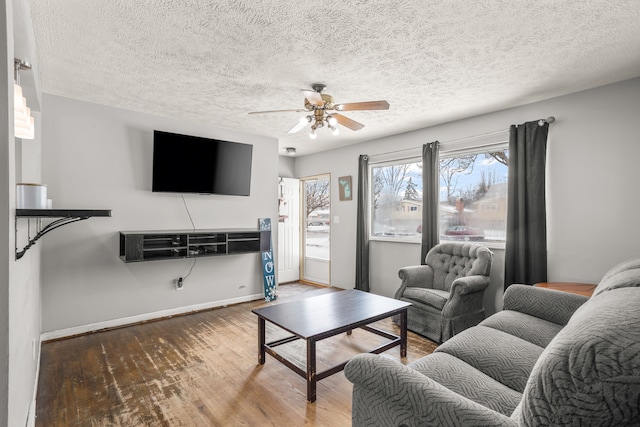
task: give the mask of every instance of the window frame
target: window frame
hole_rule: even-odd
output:
[[[415,237],[397,236],[377,236],[373,234],[374,204],[373,172],[375,168],[416,163],[422,163],[422,155],[414,155],[400,158],[383,160],[375,162],[370,162],[368,166],[369,188],[368,200],[369,206],[369,216],[368,220],[369,228],[369,241],[375,241],[416,244],[420,244],[422,240],[420,235]],[[482,143],[477,141],[470,142],[466,140],[453,143],[441,143],[438,158],[439,163],[441,159],[470,154],[483,154],[488,152],[508,149],[509,144],[508,139],[508,133],[506,132],[495,132],[498,136],[487,139]],[[484,245],[492,249],[505,249],[506,242],[499,242],[491,241],[489,242],[480,242]],[[440,234],[440,218],[438,213],[438,231]]]

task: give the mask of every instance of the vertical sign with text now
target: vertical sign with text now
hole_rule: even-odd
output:
[[[260,239],[261,245],[260,250],[261,254],[263,275],[265,300],[267,302],[277,299],[275,269],[273,255],[271,232],[271,218],[259,218]]]

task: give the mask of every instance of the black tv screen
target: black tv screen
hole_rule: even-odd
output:
[[[248,196],[250,192],[252,157],[253,145],[171,133],[155,130],[154,135],[153,168],[152,192],[167,192],[236,195]]]

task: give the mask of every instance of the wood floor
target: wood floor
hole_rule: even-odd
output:
[[[250,310],[265,305],[264,301],[257,301],[56,341],[43,343],[37,399],[36,426],[351,426],[351,384],[341,372],[318,382],[316,403],[306,402],[306,385],[305,380],[267,354],[265,365],[257,364],[257,318]],[[351,336],[344,334],[318,342],[317,350],[318,369],[334,365],[377,346],[385,339],[362,330],[355,330]],[[432,352],[437,345],[409,331],[408,338],[408,355],[400,361],[406,364]],[[300,284],[280,285],[277,304],[317,293],[335,291]],[[304,342],[298,341],[286,345],[287,357],[297,359],[303,368],[305,363]],[[267,323],[267,340],[287,336],[286,332]],[[398,333],[398,328],[388,318],[375,324],[379,328]],[[399,360],[399,346],[385,353]]]

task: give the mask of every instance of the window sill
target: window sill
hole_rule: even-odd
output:
[[[389,237],[373,236],[369,238],[369,241],[385,242],[394,243],[414,244],[418,245],[421,244],[421,240],[415,239],[408,239]],[[487,247],[492,250],[505,250],[505,243],[501,242],[486,242],[478,241],[476,242],[472,241],[468,243],[476,243],[481,244]],[[440,243],[447,242],[456,242],[465,243],[464,241],[446,240],[441,240]]]
[[[383,242],[402,243],[417,244],[421,244],[421,240],[417,239],[411,239],[399,237],[394,237],[388,236],[390,237],[376,236],[371,236],[368,241],[379,241]]]

